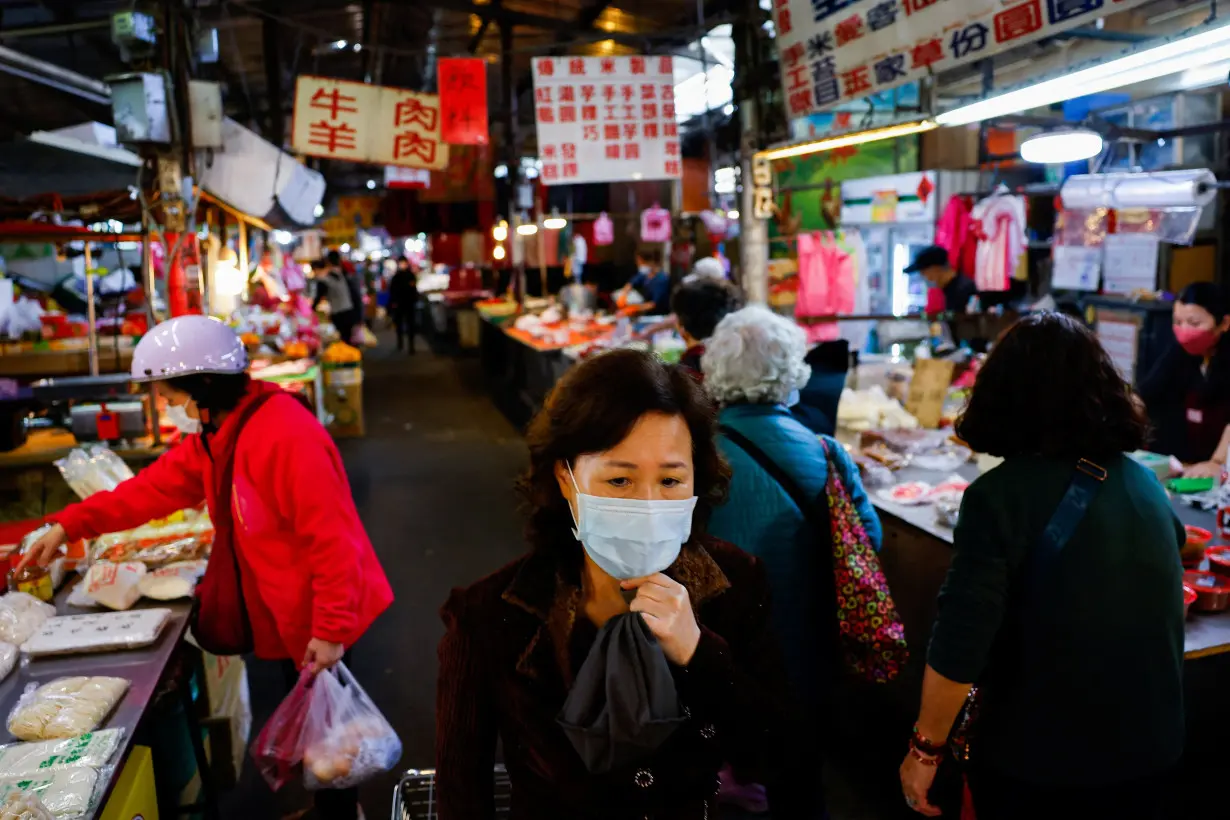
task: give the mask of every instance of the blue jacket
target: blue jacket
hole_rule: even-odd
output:
[[[788,493],[741,448],[720,434],[719,447],[733,469],[729,501],[714,511],[708,530],[714,536],[734,544],[763,561],[772,597],[772,619],[783,650],[791,679],[802,696],[823,695],[833,671],[835,619],[831,585],[831,543],[827,535],[818,535]],[[736,430],[759,447],[809,497],[820,498],[827,482],[828,466],[824,448],[816,434],[795,419],[784,405],[740,404],[723,408],[718,423]],[[829,450],[873,544],[878,551],[882,540],[881,526],[850,457],[838,443],[829,439]],[[819,600],[818,589],[829,591],[825,601]],[[818,579],[828,580],[827,588]]]

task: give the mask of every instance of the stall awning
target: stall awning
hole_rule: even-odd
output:
[[[296,159],[228,117],[223,124],[223,150],[205,155],[198,165],[199,182],[203,190],[245,214],[278,223],[286,221],[279,218],[283,213],[292,223],[302,226],[316,222],[315,210],[324,197],[326,182],[321,174],[308,168]]]
[[[95,242],[139,242],[143,238],[137,233],[114,233],[93,231],[83,227],[32,221],[0,221],[0,242],[49,242],[53,243],[86,241]]]
[[[122,148],[97,140],[87,141],[80,136],[99,124],[91,123],[83,126],[49,132],[37,132],[0,147],[0,195],[16,200],[24,200],[47,196],[70,198],[123,192],[136,183],[138,170],[142,164],[140,157]]]

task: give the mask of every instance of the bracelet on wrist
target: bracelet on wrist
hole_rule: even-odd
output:
[[[909,754],[923,765],[930,767],[937,767],[941,761],[941,756],[937,755],[929,755],[920,751],[916,746],[910,745]]]
[[[946,749],[947,741],[943,741],[937,742],[921,734],[916,723],[911,740],[911,746],[928,755],[935,756],[943,755]]]

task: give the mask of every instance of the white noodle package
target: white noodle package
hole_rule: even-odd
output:
[[[11,592],[0,598],[0,641],[17,645],[21,645],[40,629],[48,619],[55,615],[55,607],[40,600],[26,593],[18,592]]]
[[[19,790],[9,792],[0,806],[0,820],[54,820],[54,816],[35,794]]]
[[[50,815],[57,820],[70,820],[87,815],[94,804],[99,777],[96,770],[80,767],[44,773],[26,777],[0,779],[0,798],[7,804],[13,794],[33,795],[40,801]]]
[[[169,609],[157,608],[131,611],[55,617],[47,620],[38,632],[22,645],[22,651],[31,657],[142,648],[155,643],[172,614]]]
[[[100,769],[108,765],[115,756],[123,741],[125,733],[123,729],[109,729],[84,734],[74,738],[28,743],[16,743],[0,747],[0,778],[34,775],[49,771],[83,766]]]
[[[127,692],[129,681],[118,678],[81,676],[60,679],[39,687],[30,683],[8,717],[8,729],[18,740],[35,741],[78,737],[99,727]]]

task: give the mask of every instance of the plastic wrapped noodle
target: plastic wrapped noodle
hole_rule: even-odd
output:
[[[12,592],[0,597],[0,641],[17,645],[21,645],[34,634],[39,631],[48,619],[55,615],[55,607],[40,600],[26,593]]]
[[[87,815],[93,807],[99,776],[94,769],[79,767],[21,777],[0,779],[0,797],[5,805],[9,805],[13,795],[31,795],[37,798],[50,816],[56,820],[70,820]]]
[[[77,737],[98,728],[128,690],[129,682],[123,679],[100,677],[73,677],[59,679],[41,687],[30,684],[10,714],[8,720],[8,730],[18,739],[30,741]]]
[[[172,615],[169,609],[158,608],[71,616],[58,616],[47,620],[38,631],[22,645],[22,651],[31,657],[38,657],[142,648],[154,644]]]
[[[100,770],[111,762],[122,743],[124,736],[124,729],[110,729],[85,734],[75,738],[29,743],[16,743],[0,747],[0,777],[26,776],[60,769],[84,766]]]
[[[0,820],[54,820],[54,816],[35,794],[19,790],[15,790],[10,792],[0,805]]]

